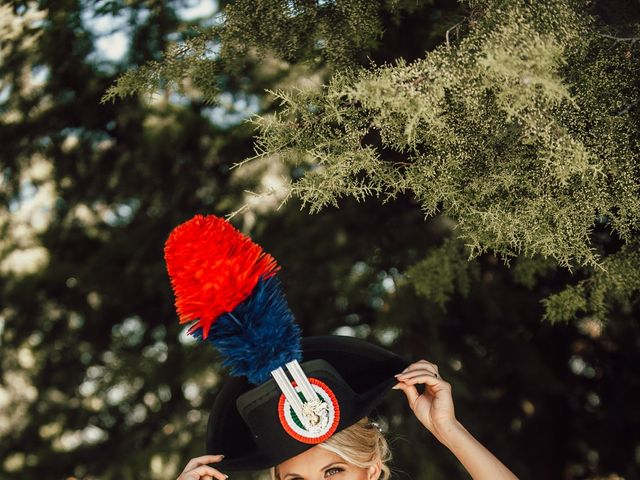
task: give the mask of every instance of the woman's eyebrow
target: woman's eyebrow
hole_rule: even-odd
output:
[[[334,466],[340,465],[344,465],[344,462],[333,462],[320,469],[325,470]],[[303,478],[302,476],[296,473],[290,472],[286,474],[281,478],[293,477],[296,478]]]
[[[302,476],[298,474],[294,473],[287,473],[281,478],[286,478],[291,476],[297,478],[302,478]]]

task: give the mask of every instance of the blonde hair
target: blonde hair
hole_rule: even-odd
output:
[[[372,422],[366,417],[349,427],[336,433],[318,446],[334,453],[343,458],[346,462],[362,468],[368,468],[380,461],[381,467],[381,472],[378,480],[388,480],[390,476],[390,469],[386,464],[391,458],[391,452],[387,442],[378,425]],[[277,467],[271,467],[270,472],[272,480],[280,480]]]

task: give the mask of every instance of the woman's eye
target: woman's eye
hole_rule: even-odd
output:
[[[343,471],[343,469],[338,467],[334,467],[325,471],[325,476],[330,476]]]

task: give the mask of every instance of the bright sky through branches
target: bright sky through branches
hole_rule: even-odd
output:
[[[118,15],[98,15],[96,11],[96,5],[88,8],[83,12],[82,18],[84,25],[96,36],[95,49],[95,60],[99,62],[117,63],[123,60],[129,47],[130,33],[130,26],[128,22],[128,11],[124,10]],[[214,15],[218,8],[218,3],[214,0],[185,2],[184,6],[175,8],[178,16],[185,21],[191,21],[201,18],[206,18]],[[148,15],[148,10],[140,9],[139,14],[139,21],[143,21]]]

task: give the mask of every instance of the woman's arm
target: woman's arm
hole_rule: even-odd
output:
[[[516,476],[476,439],[465,428],[455,417],[454,408],[451,391],[451,385],[443,380],[439,375],[437,366],[424,359],[411,365],[400,374],[396,375],[399,383],[393,388],[403,390],[408,399],[409,405],[420,422],[442,443],[449,448],[466,469],[474,480],[517,480]],[[425,384],[425,391],[420,395],[416,387],[417,384]]]

